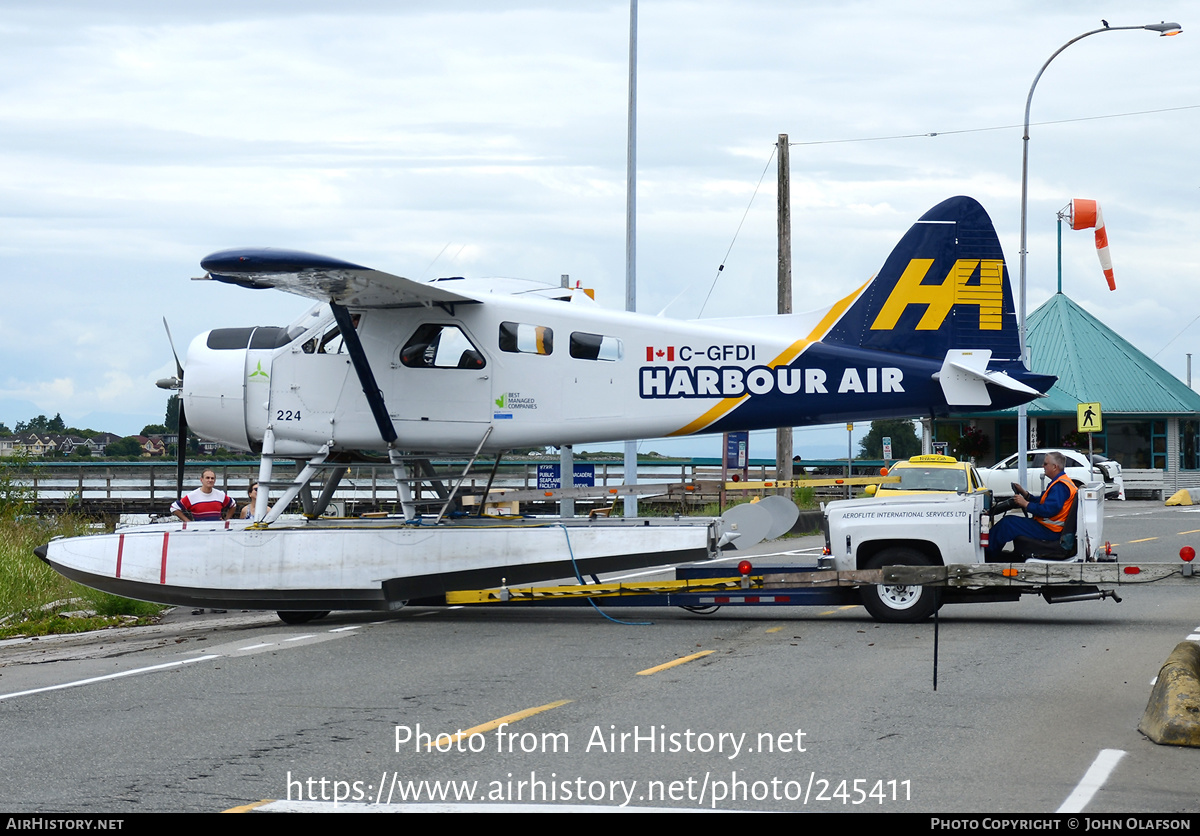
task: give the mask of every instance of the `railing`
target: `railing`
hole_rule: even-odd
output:
[[[39,508],[60,510],[67,508],[99,512],[117,511],[165,514],[176,497],[176,465],[170,461],[136,462],[0,462],[0,477],[13,486],[33,490]],[[721,465],[702,460],[640,461],[638,468],[638,483],[655,484],[672,485],[689,485],[696,501],[714,501],[720,488]],[[397,497],[390,463],[352,465],[339,487],[336,499],[358,506],[391,505]],[[184,473],[184,491],[199,487],[201,474],[210,469],[217,475],[217,488],[231,494],[239,503],[246,501],[249,486],[258,476],[258,463],[253,461],[187,463]],[[536,489],[538,465],[559,463],[555,457],[542,460],[516,460],[502,462],[492,488]],[[593,464],[596,486],[602,488],[624,484],[624,467],[621,461],[586,461],[576,458],[576,464]],[[466,477],[462,490],[479,493],[488,482],[491,462],[479,461]],[[844,472],[845,461],[803,461],[810,474],[817,469],[838,475]],[[775,479],[774,464],[755,463],[746,475],[749,480]],[[276,460],[273,479],[283,481],[295,473],[296,462]],[[438,460],[433,463],[441,473],[461,473],[466,460]],[[879,462],[855,461],[854,470],[859,476],[878,472]],[[314,493],[321,489],[324,479],[319,475],[312,483]]]

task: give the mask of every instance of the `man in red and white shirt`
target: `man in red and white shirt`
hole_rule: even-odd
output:
[[[187,494],[171,506],[171,513],[182,521],[215,521],[231,517],[236,507],[235,502],[225,493],[215,489],[216,474],[211,470],[204,470],[201,479],[201,487]]]

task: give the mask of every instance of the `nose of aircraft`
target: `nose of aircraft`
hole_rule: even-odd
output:
[[[198,436],[241,449],[250,449],[246,426],[245,397],[245,382],[249,329],[216,329],[198,335],[187,350],[186,373],[182,390],[189,425]]]

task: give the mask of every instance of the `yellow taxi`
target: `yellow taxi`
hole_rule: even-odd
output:
[[[987,490],[985,484],[973,465],[944,455],[919,455],[893,465],[884,475],[900,478],[900,482],[890,482],[866,486],[865,493],[869,496],[892,496],[925,493],[970,493]]]

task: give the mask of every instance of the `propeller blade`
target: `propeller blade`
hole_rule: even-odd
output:
[[[173,355],[177,366],[177,379],[182,380],[184,371],[178,354],[175,348],[172,337],[166,317],[164,315],[163,322],[171,349]]]
[[[177,443],[177,499],[181,499],[183,494],[184,470],[186,457],[187,427],[182,395],[180,395]]]

